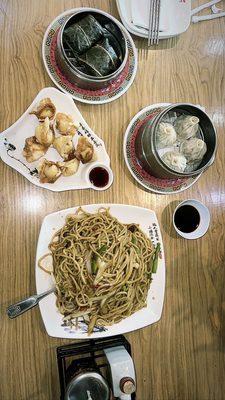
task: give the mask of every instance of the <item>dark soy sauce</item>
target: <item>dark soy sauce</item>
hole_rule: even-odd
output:
[[[89,174],[89,178],[92,184],[97,187],[101,188],[106,186],[108,184],[109,180],[109,174],[107,170],[102,167],[96,167],[92,169]]]
[[[174,221],[177,228],[181,231],[185,233],[189,233],[194,231],[199,225],[200,221],[200,217],[199,213],[196,208],[190,205],[184,205],[180,207],[179,207],[176,212],[175,214]]]

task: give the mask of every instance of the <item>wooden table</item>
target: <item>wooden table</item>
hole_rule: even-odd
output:
[[[1,269],[0,378],[0,399],[5,400],[59,400],[59,387],[56,360],[56,346],[69,342],[52,338],[46,334],[38,307],[15,320],[9,320],[5,312],[7,305],[35,292],[34,261],[39,230],[44,216],[51,212],[73,206],[91,203],[114,202],[143,206],[156,211],[161,227],[165,247],[167,267],[165,302],[161,320],[153,326],[126,335],[131,344],[137,373],[137,400],[225,400],[225,267],[224,263],[225,237],[225,174],[224,170],[225,122],[225,43],[224,39],[225,19],[221,19],[192,25],[181,37],[161,42],[157,48],[147,48],[146,40],[135,38],[135,43],[138,49],[138,72],[134,83],[126,94],[113,103],[98,106],[76,103],[89,125],[105,141],[115,175],[114,185],[105,192],[100,193],[90,190],[55,193],[35,187],[22,176],[1,162]],[[143,190],[130,175],[125,165],[122,148],[124,132],[131,118],[146,105],[159,102],[187,102],[203,105],[213,120],[218,131],[219,146],[215,162],[193,187],[181,193],[172,195],[157,195]],[[36,1],[32,0],[1,0],[0,18],[1,30],[1,108],[0,129],[4,130],[20,117],[41,88],[53,85],[42,65],[41,46],[44,33],[49,23],[64,10],[79,6],[95,6],[118,17],[115,1],[111,0],[63,0]],[[208,232],[201,240],[187,241],[177,237],[171,226],[172,213],[177,202],[187,198],[193,198],[203,201],[209,208],[211,215],[211,224]]]

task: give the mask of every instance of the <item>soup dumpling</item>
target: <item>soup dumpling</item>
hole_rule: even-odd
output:
[[[172,145],[176,142],[177,138],[177,135],[175,130],[172,124],[166,122],[163,122],[159,123],[156,134],[156,140],[157,148],[162,148],[167,147]]]
[[[187,140],[183,142],[182,141],[181,148],[180,146],[181,151],[187,159],[189,161],[201,160],[206,152],[207,151],[207,147],[205,142],[201,139],[197,138],[191,138]]]
[[[176,131],[179,138],[180,139],[184,139],[182,140],[188,139],[194,136],[197,132],[199,127],[198,122],[199,124],[199,118],[195,116],[187,115],[180,115],[176,120],[174,124],[174,127]]]
[[[169,151],[170,152],[166,152],[162,157],[162,160],[167,166],[175,171],[180,172],[184,172],[185,169],[187,164],[187,160],[185,156],[179,152]]]

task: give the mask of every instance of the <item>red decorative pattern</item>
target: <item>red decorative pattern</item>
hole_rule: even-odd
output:
[[[57,41],[57,37],[59,32],[59,28],[55,33],[55,35],[51,38],[50,53],[50,58],[53,69],[54,68],[55,72],[64,84],[66,86],[70,88],[81,95],[86,96],[91,96],[92,98],[110,95],[111,98],[113,94],[123,83],[126,80],[129,73],[130,61],[129,56],[125,66],[119,77],[105,88],[104,88],[97,90],[89,90],[80,88],[76,85],[70,82],[67,78],[62,72],[59,68],[56,62],[55,54]]]
[[[128,140],[127,145],[130,149],[130,157],[134,168],[139,175],[147,182],[156,189],[171,189],[175,191],[178,190],[187,185],[189,178],[167,179],[161,179],[153,176],[144,170],[138,162],[135,150],[135,142],[138,135],[140,129],[142,125],[153,118],[153,117],[159,112],[155,111],[141,120],[137,120],[135,123],[135,128],[131,127],[131,135]]]

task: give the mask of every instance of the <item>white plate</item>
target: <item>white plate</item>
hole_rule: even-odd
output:
[[[56,295],[52,294],[42,300],[39,304],[42,317],[46,330],[49,335],[54,337],[76,339],[82,339],[91,337],[96,338],[116,335],[142,328],[158,321],[161,316],[163,305],[165,285],[165,260],[162,239],[159,225],[155,213],[148,209],[134,206],[115,204],[94,204],[81,207],[89,212],[95,212],[101,207],[110,207],[111,214],[119,219],[123,223],[136,223],[140,224],[140,228],[149,236],[155,245],[159,242],[161,246],[161,257],[159,260],[156,274],[153,274],[153,280],[150,287],[147,300],[147,307],[137,312],[131,316],[112,326],[106,327],[106,330],[95,332],[88,336],[87,333],[87,327],[81,323],[79,328],[76,330],[63,326],[62,316],[59,312],[56,306]],[[43,221],[38,241],[36,257],[36,281],[37,293],[43,292],[52,286],[52,281],[51,276],[38,267],[38,261],[40,257],[49,252],[48,247],[54,233],[64,225],[65,217],[69,214],[76,211],[77,207],[75,207],[47,215]]]
[[[44,65],[49,76],[56,86],[64,92],[69,94],[76,100],[84,103],[93,104],[104,104],[115,100],[125,94],[133,82],[137,71],[137,51],[133,40],[130,35],[121,23],[111,15],[101,10],[94,8],[82,7],[84,8],[76,8],[68,10],[59,15],[51,22],[46,31],[43,39],[42,48],[42,56]],[[128,50],[128,58],[127,65],[117,79],[105,88],[92,91],[93,90],[82,89],[70,82],[58,68],[54,57],[55,38],[57,35],[66,18],[67,18],[71,15],[81,11],[94,11],[98,11],[114,20],[116,23],[124,33],[127,42]]]
[[[167,31],[159,32],[159,39],[164,39],[176,36],[186,31],[190,25],[191,15],[191,0],[182,1],[180,0],[167,0],[168,14],[168,22],[169,28]],[[135,27],[132,23],[132,17],[130,0],[117,0],[117,7],[122,21],[127,30],[133,34],[141,37],[148,38],[148,32],[144,29],[140,29]]]
[[[43,98],[49,97],[55,105],[58,112],[63,112],[72,116],[74,120],[80,123],[82,127],[78,130],[80,135],[85,136],[93,145],[97,157],[97,161],[109,167],[110,160],[105,148],[104,142],[90,129],[75,104],[71,96],[63,93],[57,89],[51,87],[42,89],[29,107],[21,117],[10,127],[1,133],[0,144],[0,156],[5,163],[16,170],[28,179],[32,183],[43,188],[53,191],[60,191],[90,188],[90,183],[86,179],[86,172],[91,163],[83,164],[81,162],[79,168],[76,174],[68,177],[61,176],[54,184],[45,183],[45,184],[39,182],[39,177],[33,174],[40,160],[32,163],[27,162],[22,153],[26,138],[34,135],[35,127],[39,124],[36,116],[29,114]],[[52,161],[58,161],[62,160],[55,149],[51,147],[43,157]],[[75,146],[78,139],[79,134],[75,134],[74,139]],[[12,146],[16,147],[14,150]]]

